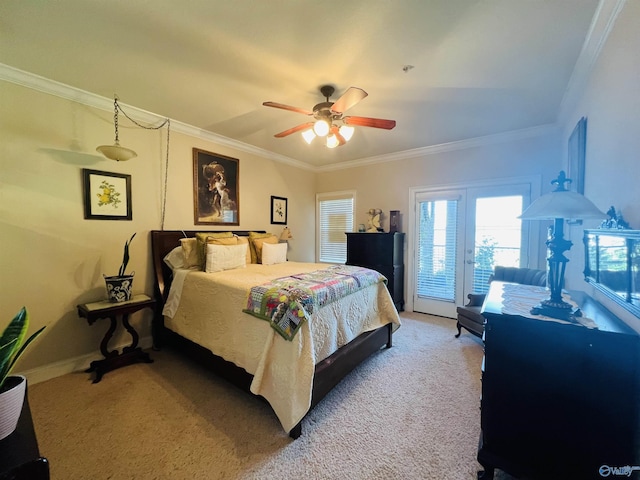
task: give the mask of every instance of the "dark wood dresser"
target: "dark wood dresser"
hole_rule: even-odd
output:
[[[486,321],[484,337],[485,354],[482,368],[481,435],[477,459],[485,469],[477,478],[492,479],[495,467],[519,478],[536,479],[582,479],[621,478],[622,469],[633,469],[624,478],[640,478],[639,424],[640,402],[640,336],[601,305],[582,292],[569,292],[570,299],[578,305],[586,318],[582,324],[572,324],[534,316],[528,313],[529,309],[548,296],[541,287],[519,286],[516,292],[512,284],[492,282],[482,311]],[[529,302],[528,289],[533,297]]]
[[[50,480],[48,460],[40,455],[38,444],[28,401],[28,394],[25,394],[25,398],[18,424],[14,432],[0,441],[0,480]]]
[[[347,257],[346,264],[365,267],[378,271],[387,278],[389,291],[398,311],[403,311],[404,305],[404,233],[397,232],[393,233],[353,233],[347,232]]]

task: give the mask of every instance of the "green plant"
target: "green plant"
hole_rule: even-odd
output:
[[[24,341],[29,325],[29,315],[25,307],[22,307],[6,328],[0,338],[0,390],[1,390],[14,365],[29,344],[44,330],[44,326]]]
[[[136,233],[135,232],[127,242],[125,242],[124,249],[123,260],[118,273],[118,276],[122,276],[125,275],[125,271],[128,263],[129,261],[129,246],[134,237],[135,237]]]

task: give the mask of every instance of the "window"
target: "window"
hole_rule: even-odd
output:
[[[416,292],[419,297],[430,298],[451,302],[455,301],[456,285],[457,240],[457,231],[458,199],[423,201],[419,202],[418,249],[418,265],[416,287]]]
[[[346,263],[346,232],[352,232],[354,227],[355,191],[317,194],[316,199],[317,215],[316,213],[317,249],[316,256],[319,262],[336,263]]]

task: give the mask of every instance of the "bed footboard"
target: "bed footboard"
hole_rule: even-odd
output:
[[[388,348],[392,347],[392,340],[393,324],[390,323],[373,331],[366,332],[357,337],[349,343],[345,345],[321,362],[316,365],[314,379],[310,411],[316,405],[353,370],[371,355],[383,347]],[[302,434],[301,421],[289,433],[290,437],[296,439]]]
[[[370,356],[383,347],[388,348],[392,347],[392,324],[388,324],[378,329],[364,333],[350,342],[316,365],[315,370],[311,406],[309,411],[316,405],[355,368]],[[214,354],[209,350],[197,344],[162,326],[158,326],[158,336],[159,345],[174,348],[244,391],[251,393],[250,388],[253,376],[241,368]],[[301,421],[289,432],[289,436],[294,439],[298,438],[302,433]]]

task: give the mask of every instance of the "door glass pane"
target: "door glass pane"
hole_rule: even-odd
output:
[[[523,196],[517,195],[515,196],[485,197],[476,199],[475,234],[474,257],[475,262],[473,282],[473,291],[479,293],[488,292],[488,279],[496,265],[508,267],[519,267],[522,237],[521,220],[517,218],[522,212]]]
[[[416,286],[416,292],[419,297],[427,297],[451,302],[455,301],[457,236],[456,227],[458,200],[438,200],[419,203],[418,250],[418,262]]]

